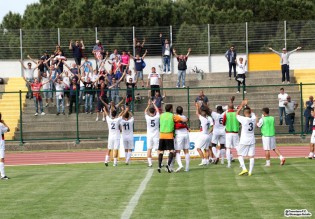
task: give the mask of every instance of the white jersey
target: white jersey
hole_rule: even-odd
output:
[[[188,134],[189,133],[187,129],[188,128],[182,128],[180,129],[175,129],[175,133],[176,135],[181,134]],[[182,115],[177,115],[180,117],[184,119],[186,119],[186,116]]]
[[[216,112],[212,112],[211,114],[211,118],[212,117],[214,121],[213,132],[215,134],[225,134],[225,126],[223,124],[223,117],[224,113],[220,114]]]
[[[213,127],[213,121],[211,117],[210,116],[204,117],[200,115],[199,114],[199,119],[201,124],[200,127],[200,132],[204,134],[210,134],[209,130],[211,127],[212,125]]]
[[[5,150],[4,137],[3,139],[4,132],[5,134],[8,130],[8,129],[4,124],[0,122],[0,150]]]
[[[125,138],[132,138],[133,136],[133,132],[134,132],[133,128],[134,122],[134,117],[131,117],[129,120],[121,119],[120,124],[122,131],[122,137]]]
[[[159,126],[160,114],[157,112],[155,116],[152,117],[146,114],[145,113],[145,117],[147,125],[147,136],[159,138],[159,134],[160,134],[159,130]]]
[[[237,116],[237,120],[241,123],[242,127],[240,141],[239,143],[242,145],[250,145],[255,144],[255,138],[254,134],[256,121],[256,117],[254,113],[251,113],[251,117],[246,117],[238,115]]]
[[[119,127],[121,119],[121,117],[115,118],[113,119],[108,116],[106,116],[106,122],[107,120],[109,134],[108,138],[114,138],[119,139],[120,137],[120,131]]]

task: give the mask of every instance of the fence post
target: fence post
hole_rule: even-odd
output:
[[[132,46],[133,44],[132,48],[133,46],[133,56],[135,56],[135,28],[133,25],[133,41]]]
[[[287,48],[287,31],[286,33],[287,30],[286,25],[286,21],[284,21],[284,45],[285,43],[284,47]]]
[[[189,118],[188,122],[188,126],[190,126],[190,89],[191,88],[187,87],[187,98],[188,104],[187,102],[188,110],[187,108],[188,112],[188,120]]]
[[[300,105],[301,121],[301,136],[305,135],[304,134],[304,132],[303,125],[304,127],[303,120],[303,85],[301,81],[300,83]]]
[[[206,25],[208,26],[208,68],[210,74],[211,72],[211,53],[210,38],[210,24]]]
[[[95,41],[98,40],[98,29],[99,28],[95,27]]]
[[[18,145],[23,146],[23,130],[22,121],[23,123],[22,116],[22,92],[23,91],[19,90],[19,101],[20,105],[19,103],[20,107],[20,144]]]
[[[23,63],[23,42],[22,33],[22,29],[20,29],[20,58]],[[23,67],[22,64],[20,70],[21,68],[21,75],[23,78]]]
[[[248,68],[249,61],[248,52],[248,22],[246,22],[245,24],[246,32],[245,30],[246,34],[246,40],[245,38],[246,42],[246,53],[247,67]]]
[[[61,46],[60,43],[60,29],[58,27],[58,45]]]
[[[79,128],[79,115],[78,117],[79,111],[79,100],[78,95],[80,88],[81,87],[77,86],[76,93],[76,102],[75,106],[76,110],[76,144],[79,144],[80,143]],[[79,90],[78,88],[79,87]]]
[[[174,62],[172,54],[172,51],[170,51],[170,55],[171,61],[170,59],[171,63],[171,72],[175,73],[174,72]],[[173,39],[172,26],[170,26],[170,45],[173,45]]]

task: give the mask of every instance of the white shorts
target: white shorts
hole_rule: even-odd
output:
[[[210,142],[211,144],[211,139],[209,135],[207,134],[200,134],[198,137],[197,141],[196,142],[196,148],[203,149],[204,149],[208,150],[209,148]]]
[[[240,144],[236,149],[237,149],[237,153],[238,155],[247,156],[254,156],[255,154],[255,144],[249,145],[244,145]]]
[[[177,134],[175,138],[175,150],[178,150],[189,149],[190,144],[189,135],[190,134]]]
[[[3,158],[5,158],[5,150],[4,149],[0,149],[0,159]]]
[[[311,144],[315,144],[315,129],[312,133],[310,141]]]
[[[214,133],[212,137],[212,143],[217,145],[218,144],[223,145],[221,144],[225,144],[226,140],[225,134],[216,134]]]
[[[159,137],[154,137],[148,136],[147,139],[147,148],[153,150],[151,149],[156,150],[157,150],[159,146]]]
[[[118,150],[120,145],[120,140],[119,138],[115,138],[111,137],[109,138],[108,139],[108,149],[113,150]]]
[[[236,148],[239,144],[239,137],[238,133],[226,133],[226,148]]]
[[[125,138],[124,140],[123,138],[123,143],[124,149],[134,149],[134,142],[133,138]]]
[[[275,136],[269,137],[262,136],[263,149],[266,150],[274,150],[276,147],[276,143]]]

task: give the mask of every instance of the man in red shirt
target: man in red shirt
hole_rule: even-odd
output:
[[[45,115],[44,111],[43,110],[43,104],[41,95],[40,90],[43,85],[50,82],[51,78],[47,81],[44,83],[39,82],[38,78],[35,78],[33,83],[30,82],[25,79],[27,78],[24,78],[24,79],[28,85],[29,84],[33,93],[33,97],[36,110],[35,116],[39,115],[38,114],[38,104],[40,107],[41,115]]]

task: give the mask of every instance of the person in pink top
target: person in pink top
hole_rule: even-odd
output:
[[[126,53],[127,52],[123,50],[121,57],[122,71],[123,72],[124,72],[126,68],[128,71],[130,60],[130,56]]]

